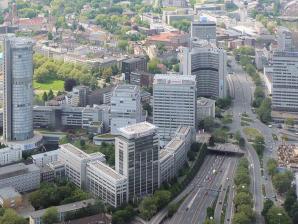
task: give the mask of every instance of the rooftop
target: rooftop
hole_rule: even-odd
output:
[[[21,175],[27,173],[31,171],[39,170],[39,168],[34,164],[25,165],[24,163],[16,163],[18,164],[14,164],[10,165],[0,168],[0,179],[10,178],[16,176]]]
[[[188,126],[179,126],[176,131],[176,134],[184,134],[185,135],[189,133],[189,131],[191,131],[190,127]]]
[[[195,78],[195,76],[188,75],[184,75],[164,74],[156,74],[154,77],[154,84],[169,84],[173,85],[190,84],[194,84],[196,83]]]
[[[84,152],[80,149],[69,143],[65,144],[64,144],[59,147],[62,148],[68,151],[74,155],[82,159],[85,159],[89,157],[89,155],[88,154]]]
[[[198,97],[197,104],[199,106],[210,106],[214,104],[215,104],[215,100],[210,99],[202,97],[200,97],[199,99]]]
[[[148,37],[148,40],[153,41],[161,41],[168,42],[172,41],[173,38],[176,37],[183,35],[185,35],[179,31],[175,31],[173,32],[165,32],[161,33],[158,35],[156,35]]]
[[[151,134],[155,132],[156,130],[156,126],[150,123],[146,122],[140,122],[142,123],[138,123],[130,125],[125,127],[119,128],[120,134],[121,135],[125,137],[131,139],[129,138],[134,138],[143,136]]]
[[[135,91],[137,90],[137,86],[136,85],[124,84],[122,85],[117,85],[117,86],[114,90],[115,92],[119,91],[123,91],[124,89],[124,91],[131,90]]]
[[[94,161],[90,163],[89,164],[89,165],[96,169],[97,172],[99,173],[103,173],[112,178],[115,180],[121,180],[126,178],[126,177],[118,173],[113,169],[107,165],[97,160],[98,161]]]
[[[165,146],[165,150],[171,151],[175,151],[180,148],[181,145],[183,145],[184,141],[178,138],[174,138]]]

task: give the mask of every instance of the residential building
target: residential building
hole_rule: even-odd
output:
[[[185,126],[189,126],[195,129],[197,125],[196,112],[196,104],[197,98],[196,81],[195,76],[185,75],[172,75],[158,74],[154,76],[153,91],[153,123],[158,127],[158,131],[161,141],[166,142],[170,141],[173,137],[177,128],[181,125]]]
[[[2,166],[15,162],[20,161],[22,158],[22,149],[20,147],[14,146],[8,146],[10,147],[1,148],[0,151],[0,166]]]
[[[34,164],[25,165],[24,163],[18,163],[16,164],[10,165],[0,168],[0,188],[9,187],[13,187],[19,192],[26,192],[34,190],[40,187],[40,168],[38,167]]]
[[[47,165],[52,162],[54,162],[58,160],[58,150],[52,150],[54,151],[50,151],[33,155],[31,156],[32,158],[33,163],[40,167],[43,167]]]
[[[297,74],[298,66],[298,52],[284,52],[278,51],[274,52],[271,63],[272,71],[272,109],[277,111],[298,112],[298,72]]]
[[[204,118],[209,117],[215,118],[215,100],[210,99],[202,97],[199,97],[197,101],[197,115],[198,121],[204,120]]]
[[[0,204],[2,208],[18,208],[22,203],[22,197],[19,192],[18,192],[12,187],[5,187],[0,189]]]
[[[127,202],[127,177],[124,176],[118,173],[113,169],[107,165],[99,161],[94,161],[87,164],[87,190],[94,196],[101,199],[103,201],[114,207],[118,207],[122,204]]]
[[[88,94],[88,104],[91,106],[95,105],[108,104],[111,102],[111,98],[113,90],[115,86],[111,85],[112,86],[109,86],[96,90],[93,91]]]
[[[208,21],[206,17],[202,17],[201,16],[200,21],[193,21],[191,24],[191,37],[193,38],[197,38],[201,40],[205,40],[216,43],[216,23],[212,21]]]
[[[119,129],[119,135],[115,139],[115,167],[117,172],[127,177],[128,179],[128,199],[133,200],[147,195],[151,195],[159,186],[159,141],[156,126],[147,122],[140,122],[142,123],[133,124]]]
[[[140,86],[130,85],[125,84],[123,85],[118,85],[114,90],[111,100],[111,134],[117,134],[119,133],[118,129],[125,126],[136,123],[141,122],[142,118],[142,109],[140,93]]]
[[[140,71],[147,71],[147,61],[145,57],[135,57],[133,58],[127,59],[122,61],[122,73],[124,73],[126,78],[125,79],[127,80],[131,72]]]
[[[8,36],[4,39],[4,106],[3,129],[3,138],[7,141],[24,141],[33,138],[33,117],[32,113],[33,95],[32,81],[33,77],[33,43],[31,39]]]
[[[65,215],[70,212],[74,212],[86,207],[91,204],[91,205],[95,203],[95,200],[93,199],[89,199],[85,200],[72,203],[56,206],[55,207],[58,211],[58,218],[59,222],[64,221]],[[29,224],[43,224],[42,219],[42,217],[46,211],[46,209],[41,209],[43,210],[38,210],[30,213],[28,214],[29,218]]]
[[[86,171],[87,163],[91,161],[99,160],[100,161],[105,162],[105,156],[101,153],[97,152],[99,153],[88,154],[76,147],[69,143],[67,144],[60,145],[60,147],[58,150],[58,160],[65,165],[65,176],[72,182],[77,186],[81,188],[86,188]]]
[[[222,98],[226,97],[226,85],[227,63],[227,59],[226,52],[222,49],[216,48],[215,46],[211,47],[196,47],[190,50],[188,48],[184,48],[183,57],[183,75],[192,75],[196,76],[197,88],[197,96],[203,97]]]

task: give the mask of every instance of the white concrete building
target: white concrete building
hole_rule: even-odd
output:
[[[60,147],[58,150],[58,160],[62,162],[64,164],[65,168],[65,176],[72,182],[77,186],[81,188],[85,188],[86,186],[86,171],[87,163],[91,161],[99,160],[100,161],[105,162],[105,156],[101,153],[97,152],[99,153],[88,154],[76,147],[69,143],[67,144],[60,145]]]
[[[197,101],[197,117],[198,121],[200,121],[207,117],[210,117],[215,118],[215,100],[210,99],[202,97],[199,97]]]
[[[19,192],[26,192],[34,190],[40,187],[40,168],[38,167],[34,164],[25,165],[24,163],[18,163],[16,164],[10,165],[0,168],[0,188],[9,187],[13,187]]]
[[[119,85],[114,89],[113,94],[111,98],[111,134],[119,134],[119,128],[136,123],[141,122],[142,118],[142,108],[141,103],[140,88],[135,85],[123,85]]]
[[[279,111],[297,112],[298,110],[298,52],[274,52],[272,59],[271,65],[272,69],[272,109]]]
[[[117,207],[122,204],[127,202],[128,197],[127,196],[127,177],[124,176],[118,173],[113,169],[105,164],[99,161],[95,161],[87,163],[87,190],[94,196],[99,198],[113,207]]]
[[[197,88],[197,96],[217,98],[222,98],[226,96],[227,86],[226,82],[227,68],[227,58],[225,50],[217,48],[216,46],[211,46],[209,47],[204,47],[198,48],[196,47],[190,50],[188,48],[184,48],[183,55],[183,75],[192,75],[196,76]]]
[[[33,155],[32,156],[33,163],[40,167],[43,167],[47,165],[52,162],[54,162],[58,160],[58,150],[52,150],[54,151],[50,151]]]
[[[133,124],[119,129],[119,135],[115,139],[115,163],[116,171],[122,175],[126,176],[128,179],[128,197],[130,201],[153,193],[159,186],[159,141],[156,126],[147,122],[140,122],[142,123]]]
[[[195,129],[197,125],[196,112],[196,104],[197,98],[196,81],[195,76],[185,75],[172,75],[158,74],[154,76],[153,89],[153,122],[158,128],[159,135],[162,142],[167,142],[171,140],[177,128],[181,125],[185,126],[189,126]]]
[[[15,162],[20,161],[22,158],[22,149],[20,147],[14,146],[16,147],[7,147],[0,149],[0,166],[6,165]]]

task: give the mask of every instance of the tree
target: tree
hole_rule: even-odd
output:
[[[48,40],[53,40],[53,34],[50,32],[48,32]]]
[[[286,199],[285,199],[283,207],[284,207],[284,208],[288,213],[289,215],[292,209],[293,204],[297,201],[297,198],[296,193],[294,188],[290,188],[286,195]]]
[[[152,114],[152,108],[150,104],[149,103],[145,103],[143,106],[143,108],[146,112],[147,110],[148,115],[151,116]]]
[[[253,146],[256,151],[258,155],[263,155],[263,152],[265,148],[265,144],[264,137],[259,135],[257,135],[254,140],[253,145]]]
[[[242,136],[239,141],[239,146],[243,148],[244,146],[245,148],[245,140]]]
[[[266,219],[268,224],[276,224],[280,223],[285,224],[292,224],[290,217],[287,215],[284,209],[280,207],[272,206],[268,211],[267,216],[266,214]]]
[[[251,205],[252,201],[251,200],[251,195],[249,193],[241,192],[239,193],[235,196],[234,203],[235,201],[235,207],[238,208],[238,206],[245,205]]]
[[[50,89],[48,94],[47,97],[48,100],[52,100],[54,98],[54,94],[52,90]]]
[[[157,208],[155,199],[152,197],[145,197],[142,201],[139,206],[140,215],[146,220],[148,220],[157,212]]]
[[[154,58],[152,59],[148,62],[147,68],[148,66],[148,71],[153,74],[160,73],[161,71],[159,67],[158,69],[158,64],[160,63],[158,59]]]
[[[204,224],[216,224],[216,223],[214,219],[210,220],[212,219],[209,219],[205,220]]]
[[[250,224],[251,222],[250,218],[243,212],[238,212],[234,214],[233,220],[233,224]]]
[[[214,208],[210,207],[207,207],[207,218],[215,217],[214,216]]]
[[[267,161],[267,165],[268,173],[272,176],[277,172],[277,168],[278,164],[276,160],[272,158],[271,158]]]
[[[46,92],[44,92],[42,96],[42,99],[45,103],[48,99],[48,97]]]
[[[280,194],[287,192],[290,187],[291,187],[291,183],[293,178],[293,174],[289,171],[287,171],[283,173],[277,173],[277,174],[273,176],[272,180],[273,184],[279,193],[282,193]]]
[[[128,47],[128,41],[126,40],[120,40],[118,43],[118,48],[123,51],[126,51]]]
[[[156,200],[157,208],[159,209],[163,207],[168,204],[171,198],[171,192],[166,190],[157,190],[154,194],[155,202]]]
[[[263,123],[269,123],[267,122],[271,121],[271,100],[268,98],[267,98],[263,100],[260,106],[256,111],[260,119]]]
[[[215,146],[215,141],[213,136],[210,136],[209,141],[208,145],[209,143],[209,146]]]
[[[264,202],[263,211],[262,209],[262,214],[265,218],[269,210],[274,204],[272,200],[268,199]]]
[[[173,64],[173,69],[175,72],[179,72],[180,68],[179,64],[175,64],[174,66]]]
[[[213,117],[207,117],[203,119],[203,127],[205,130],[206,131],[212,131],[214,127],[215,124],[214,119]]]
[[[76,80],[72,78],[67,78],[69,79],[66,79],[64,83],[64,87],[65,91],[72,91],[73,87],[77,85],[77,84]]]
[[[42,222],[42,223],[46,224],[50,224],[57,223],[59,221],[58,216],[58,212],[57,208],[53,207],[49,207],[51,208],[47,208],[45,212],[41,218]]]
[[[0,217],[0,224],[27,224],[27,223],[26,219],[25,219],[17,214],[14,210],[10,209],[5,209],[4,212],[3,216]]]

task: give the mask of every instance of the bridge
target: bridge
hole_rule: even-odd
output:
[[[217,144],[213,147],[208,147],[209,151],[209,152],[213,153],[224,154],[231,154],[240,155],[240,156],[244,155],[245,151],[243,150],[237,145],[229,143],[224,143],[226,144]]]

